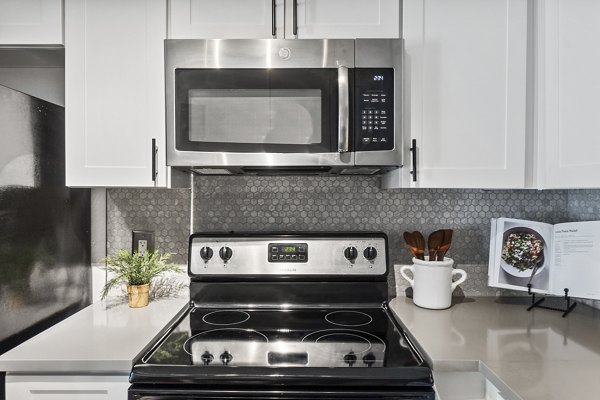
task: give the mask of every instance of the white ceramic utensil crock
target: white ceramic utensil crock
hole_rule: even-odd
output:
[[[406,265],[401,267],[400,273],[409,283],[413,289],[413,300],[414,304],[420,307],[431,309],[445,309],[450,307],[451,301],[452,293],[457,286],[465,281],[467,277],[467,273],[461,269],[453,269],[454,260],[445,257],[443,261],[435,261],[421,260],[413,258],[413,266]],[[411,271],[413,276],[411,279],[405,271]],[[453,282],[454,275],[460,275],[459,279]]]

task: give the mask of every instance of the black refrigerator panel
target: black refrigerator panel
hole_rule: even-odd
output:
[[[11,348],[90,303],[91,271],[90,262],[90,189],[71,189],[65,187],[65,159],[64,108],[5,87],[0,85],[0,354]]]

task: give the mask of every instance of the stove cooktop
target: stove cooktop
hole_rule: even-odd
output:
[[[363,368],[414,367],[422,363],[412,349],[402,333],[388,315],[384,308],[323,309],[218,309],[192,308],[159,345],[142,359],[142,363],[150,365],[195,366],[208,370],[241,367],[257,367],[280,368],[292,367]]]
[[[384,399],[434,399],[432,371],[386,308],[389,261],[386,235],[382,233],[354,232],[350,233],[304,233],[282,234],[247,233],[198,233],[190,236],[188,267],[191,306],[133,367],[130,377],[130,400],[154,399],[247,398],[284,399],[326,398]]]

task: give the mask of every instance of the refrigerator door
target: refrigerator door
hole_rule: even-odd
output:
[[[4,352],[63,318],[82,308],[90,303],[90,189],[66,189],[64,182],[64,108],[5,87],[0,85],[0,314],[0,353]]]

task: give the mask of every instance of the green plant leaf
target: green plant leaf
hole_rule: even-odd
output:
[[[115,287],[123,283],[130,285],[140,285],[151,284],[153,279],[167,272],[181,272],[181,268],[175,264],[172,264],[168,262],[173,254],[167,252],[161,254],[158,249],[153,252],[147,252],[141,255],[137,252],[132,254],[127,250],[118,250],[114,257],[106,257],[104,260],[106,266],[102,268],[112,275],[112,278],[108,280],[101,293],[101,298],[105,299],[109,292]]]

